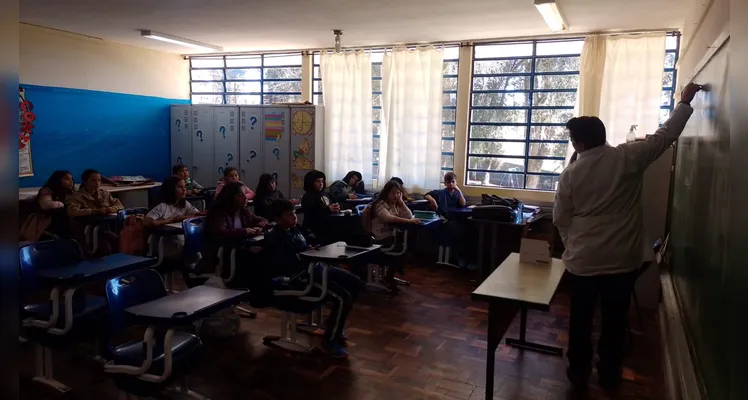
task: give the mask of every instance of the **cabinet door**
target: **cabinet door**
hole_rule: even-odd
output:
[[[267,107],[263,109],[263,171],[271,174],[276,178],[277,184],[277,188],[285,194],[290,194],[290,140],[289,113],[290,109],[287,107]]]
[[[171,110],[170,159],[170,167],[174,165],[181,164],[191,167],[192,161],[192,132],[191,106],[187,105],[171,106]],[[171,172],[165,172],[168,176]]]
[[[239,137],[240,155],[240,175],[243,182],[251,188],[254,189],[258,183],[260,175],[264,172],[262,160],[263,160],[263,106],[256,106],[254,107],[240,107],[239,111],[240,117]]]
[[[214,122],[214,107],[209,105],[197,105],[192,107],[193,124],[192,147],[192,162],[191,177],[200,184],[205,187],[214,187],[218,177],[218,172],[214,165],[215,147]]]
[[[291,117],[290,115],[291,165],[291,185],[290,196],[293,198],[300,198],[303,194],[303,179],[305,174],[311,170],[315,169],[315,130],[316,126],[315,121],[315,107],[292,107],[290,109]]]
[[[229,166],[239,168],[238,113],[238,107],[224,106],[214,106],[214,113],[215,151],[214,160],[217,172],[221,177],[225,168]]]

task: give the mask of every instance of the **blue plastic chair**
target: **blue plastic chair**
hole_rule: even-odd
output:
[[[356,208],[357,215],[362,216],[365,208],[369,205],[365,204],[358,204],[360,205],[356,205],[355,210]]]
[[[68,287],[64,294],[60,292],[60,288],[56,287],[51,290],[49,301],[36,304],[25,304],[21,312],[27,337],[36,344],[39,356],[36,367],[36,374],[34,380],[63,393],[69,390],[67,386],[53,378],[52,347],[68,346],[80,336],[98,333],[98,323],[103,320],[107,309],[106,298],[88,295],[83,291]],[[78,243],[70,239],[59,239],[28,244],[19,250],[22,297],[45,288],[36,275],[38,271],[62,267],[81,262],[83,258]],[[70,304],[70,316],[67,312],[67,304]]]
[[[106,357],[109,362],[105,367],[105,371],[109,373],[120,390],[133,395],[143,397],[151,396],[170,387],[175,380],[185,376],[196,364],[195,359],[199,356],[202,343],[198,337],[188,332],[172,329],[167,331],[157,330],[153,327],[148,327],[142,340],[134,340],[118,344],[109,341],[106,348]],[[123,333],[130,327],[137,324],[128,315],[125,310],[130,307],[167,296],[167,292],[161,277],[155,270],[141,270],[127,275],[109,280],[106,285],[106,295],[109,306],[109,337],[114,338]],[[171,351],[171,363],[169,364],[166,355],[166,345]]]
[[[200,262],[205,245],[204,234],[204,227],[205,217],[200,216],[184,220],[182,223],[184,233],[185,243],[183,250],[183,278],[188,287],[201,285],[214,274],[196,274],[195,270]]]

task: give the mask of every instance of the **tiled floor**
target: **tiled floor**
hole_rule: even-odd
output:
[[[206,340],[207,354],[191,381],[193,389],[217,400],[248,399],[333,399],[337,400],[412,399],[449,399],[476,400],[484,398],[486,343],[486,304],[471,301],[469,294],[476,287],[465,272],[443,268],[409,268],[408,277],[413,283],[396,296],[368,293],[362,295],[351,316],[348,331],[351,356],[347,361],[331,360],[320,355],[314,357],[293,355],[263,346],[262,335],[278,333],[279,314],[272,310],[261,310],[257,320],[243,320],[240,336],[227,340]],[[502,345],[497,352],[495,399],[511,400],[568,398],[564,359],[516,349]],[[635,336],[633,352],[627,360],[626,381],[614,399],[662,399],[660,356],[658,337],[653,315],[646,315],[642,334]],[[74,356],[72,350],[67,354],[56,354],[56,376],[73,387],[72,398],[98,400],[116,397],[116,389],[100,370]],[[530,340],[563,346],[567,343],[568,299],[562,289],[553,302],[550,313],[529,312],[528,336]],[[27,347],[24,351],[22,371],[29,378],[33,370],[33,350]],[[37,400],[45,397],[27,380],[23,382],[24,398]],[[588,398],[597,399],[608,398],[592,385]],[[517,318],[508,335],[516,335],[519,323]]]

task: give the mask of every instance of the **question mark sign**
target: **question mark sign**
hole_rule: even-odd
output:
[[[183,164],[183,160],[181,156],[179,157],[177,157],[176,162],[177,160],[177,164]]]
[[[179,132],[180,131],[181,133],[181,119],[177,119],[176,121],[175,119],[175,124],[177,127]]]
[[[274,147],[276,148],[273,148],[272,152],[276,157],[277,160],[280,160],[280,149],[278,147]]]
[[[226,138],[226,127],[224,126],[220,126],[219,130],[221,133],[224,139]]]
[[[228,166],[231,161],[233,161],[234,157],[232,153],[227,153],[227,158],[226,158],[227,160],[226,165]]]
[[[278,174],[277,172],[273,172],[272,174],[273,180],[277,182],[278,180]]]
[[[249,160],[250,158],[250,160],[256,158],[257,156],[257,152],[254,150],[250,150],[249,154],[250,154]]]
[[[223,175],[224,171],[224,170],[223,166],[219,166],[218,169],[218,171],[219,175]]]
[[[201,142],[203,141],[203,134],[202,130],[198,130],[196,133],[196,136],[199,137]]]
[[[251,116],[249,120],[251,121],[251,125],[250,129],[254,130],[254,126],[257,122],[257,118],[255,116]]]

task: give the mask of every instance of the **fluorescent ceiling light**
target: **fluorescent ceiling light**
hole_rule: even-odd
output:
[[[550,29],[551,31],[556,32],[562,31],[567,28],[566,24],[560,12],[557,4],[555,0],[535,0],[534,4]]]
[[[154,32],[150,30],[141,30],[141,36],[156,40],[170,43],[188,47],[200,50],[215,51],[223,51],[222,47],[199,42],[174,36],[160,33]]]

